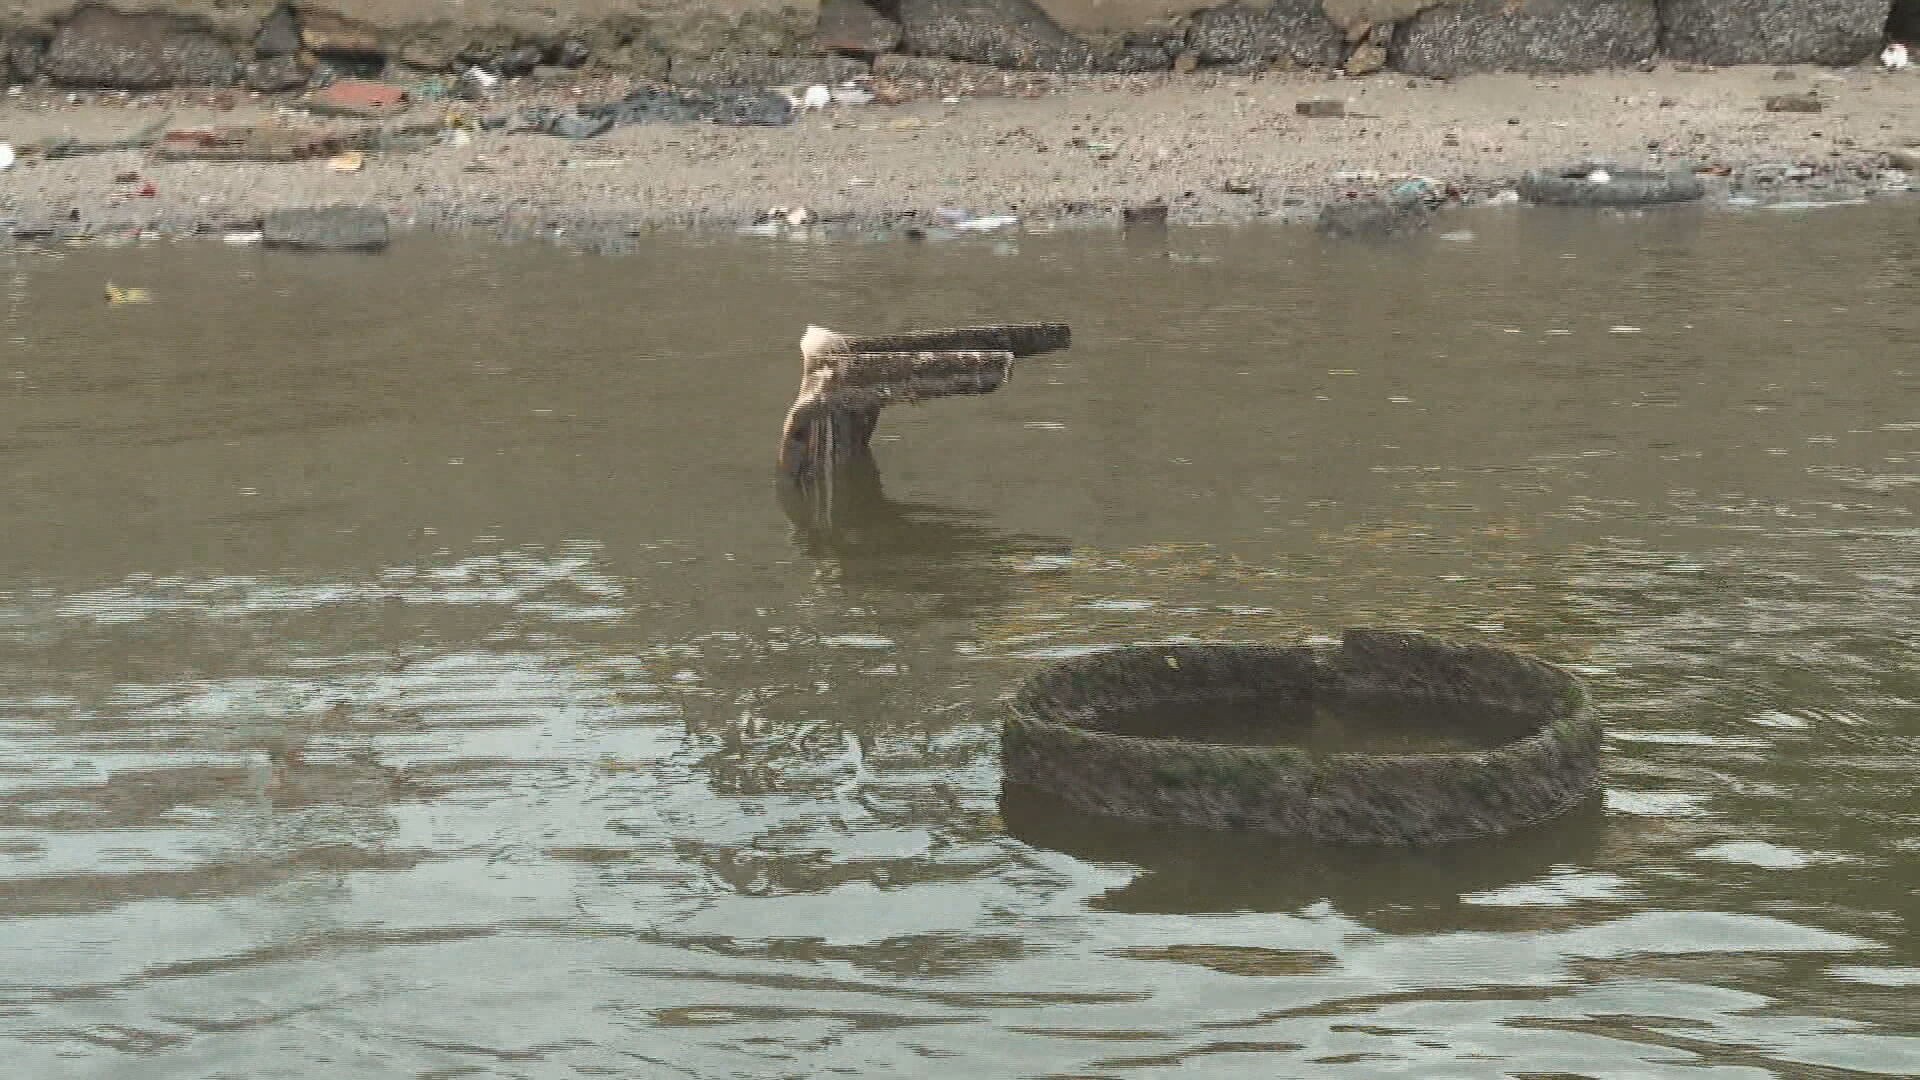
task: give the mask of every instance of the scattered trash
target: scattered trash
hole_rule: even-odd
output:
[[[481,91],[486,92],[496,89],[501,81],[501,77],[476,66],[471,66],[459,76],[462,83]]]
[[[11,168],[17,159],[13,146],[9,143],[0,142],[0,172]]]
[[[326,166],[329,171],[337,173],[355,173],[361,171],[365,165],[365,154],[360,151],[348,151],[332,157],[326,162]]]
[[[596,137],[617,126],[653,122],[681,123],[706,121],[734,126],[780,126],[791,122],[796,110],[791,98],[784,91],[726,89],[710,91],[650,88],[637,89],[620,100],[566,110],[543,107],[524,109],[514,120],[500,122],[511,131],[549,134],[578,140]],[[490,119],[480,125],[487,129]]]
[[[848,105],[864,105],[872,103],[876,98],[875,93],[858,79],[846,82],[831,91],[832,101],[837,104]]]
[[[1880,53],[1880,61],[1884,69],[1891,71],[1898,71],[1904,69],[1909,63],[1909,51],[1906,45],[1899,43],[1891,43]]]
[[[1822,100],[1813,93],[1772,95],[1765,98],[1764,103],[1765,111],[1787,113],[1817,113],[1822,111],[1824,107]]]
[[[798,107],[806,109],[819,109],[824,108],[832,102],[832,93],[826,86],[817,84],[806,87],[800,95],[797,103]]]
[[[1434,180],[1423,176],[1415,176],[1396,185],[1391,189],[1390,196],[1397,200],[1423,200],[1431,202],[1439,202],[1445,199],[1445,187]]]
[[[812,225],[818,221],[817,214],[805,207],[794,207],[776,206],[763,211],[753,223],[756,228],[765,228],[769,233],[778,231],[781,226],[798,228]]]
[[[1297,101],[1295,105],[1296,115],[1312,118],[1334,118],[1347,116],[1344,100],[1325,98],[1314,98]]]
[[[110,305],[133,304],[141,304],[150,303],[152,298],[148,290],[141,288],[121,288],[108,281],[105,287],[105,298]]]
[[[1018,224],[1018,218],[1013,215],[995,215],[991,216],[971,218],[953,223],[952,227],[958,231],[981,232],[998,230]]]
[[[404,108],[408,100],[407,91],[398,85],[363,80],[341,79],[308,95],[304,104],[309,111],[322,115],[333,115],[369,118],[392,114]]]
[[[1606,170],[1602,168],[1596,168],[1587,174],[1585,179],[1590,183],[1597,184],[1603,184],[1610,183],[1612,179],[1611,174]]]
[[[1380,175],[1377,171],[1369,170],[1346,170],[1333,173],[1333,179],[1338,183],[1371,183],[1376,182],[1380,179]]]
[[[142,183],[134,193],[135,197],[149,198],[156,197],[158,193],[156,185],[150,181]]]
[[[1519,192],[1513,189],[1503,189],[1488,196],[1484,201],[1487,206],[1500,206],[1517,204],[1522,200]]]

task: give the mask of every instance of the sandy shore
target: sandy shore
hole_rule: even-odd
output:
[[[1023,94],[831,107],[779,129],[657,124],[625,127],[589,141],[481,132],[464,144],[369,156],[362,172],[338,173],[319,160],[277,164],[156,161],[138,150],[20,163],[0,175],[0,213],[26,231],[54,224],[67,231],[200,230],[243,224],[277,207],[352,201],[384,207],[399,226],[490,229],[520,236],[549,232],[622,234],[657,226],[741,226],[774,206],[806,208],[826,223],[902,225],[928,221],[939,207],[1017,216],[1026,224],[1116,220],[1118,208],[1164,199],[1175,223],[1307,216],[1326,200],[1380,189],[1409,173],[1445,182],[1470,199],[1504,188],[1523,170],[1593,157],[1636,165],[1723,167],[1710,196],[1819,197],[1881,189],[1901,178],[1884,172],[1885,152],[1920,140],[1920,72],[1751,68],[1699,71],[1659,70],[1555,77],[1486,76],[1443,82],[1384,75],[1370,78],[1171,76],[1113,78],[1024,89]],[[290,122],[283,107],[262,99],[212,105],[203,93],[133,101],[31,90],[0,103],[0,139],[23,145],[61,135],[96,141],[125,135],[171,112],[174,126]],[[1768,112],[1761,105],[1767,95],[1808,92],[1825,102],[1819,113]],[[1295,103],[1310,96],[1343,98],[1348,116],[1315,120],[1296,115]],[[605,100],[623,88],[604,85],[540,91],[548,99]],[[422,105],[390,123],[433,120],[447,107]],[[504,98],[480,108],[494,114],[515,104]]]

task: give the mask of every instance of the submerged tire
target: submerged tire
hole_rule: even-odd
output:
[[[1705,194],[1704,182],[1692,172],[1605,168],[1606,179],[1599,183],[1591,178],[1596,170],[1590,166],[1574,166],[1555,170],[1535,170],[1523,175],[1516,187],[1520,195],[1532,202],[1553,205],[1601,207],[1650,205],[1698,200]]]
[[[1424,844],[1498,834],[1553,816],[1577,803],[1596,787],[1601,734],[1578,680],[1556,667],[1503,650],[1439,642],[1419,635],[1354,629],[1337,648],[1218,645],[1135,646],[1080,657],[1046,668],[1021,685],[1003,729],[1005,783],[1046,791],[1081,811],[1132,820],[1224,829],[1247,829],[1320,841],[1373,844]],[[1416,754],[1316,753],[1288,745],[1239,745],[1123,735],[1109,730],[1122,715],[1145,708],[1257,700],[1294,704],[1353,693],[1392,696],[1524,716],[1533,733],[1490,749]]]

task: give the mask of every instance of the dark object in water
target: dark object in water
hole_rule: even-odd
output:
[[[867,451],[881,408],[894,403],[916,403],[941,397],[985,394],[997,390],[1010,375],[1012,359],[1067,347],[1071,332],[1065,324],[1009,324],[854,337],[811,326],[802,340],[803,382],[783,425],[779,462],[783,475],[802,480],[822,475],[827,466]]]
[[[1426,844],[1502,833],[1556,815],[1584,798],[1596,785],[1601,736],[1578,680],[1558,668],[1505,650],[1440,642],[1413,634],[1352,629],[1337,648],[1213,645],[1136,646],[1079,657],[1042,670],[1021,685],[1003,730],[1005,781],[1049,792],[1083,812],[1141,821],[1219,829],[1243,829],[1324,842]],[[1251,704],[1286,725],[1318,703],[1399,698],[1404,716],[1435,710],[1449,714],[1445,732],[1424,734],[1415,750],[1375,744],[1368,753],[1301,745],[1226,743],[1191,737],[1142,737],[1129,730],[1143,710],[1180,717],[1195,727],[1220,718],[1223,705],[1245,717]]]

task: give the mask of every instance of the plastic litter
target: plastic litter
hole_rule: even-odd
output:
[[[828,87],[821,85],[813,85],[805,88],[801,95],[799,106],[808,109],[817,109],[824,108],[832,102],[832,94]]]
[[[1612,178],[1610,173],[1603,169],[1599,168],[1595,168],[1586,175],[1586,179],[1589,183],[1596,184],[1603,184],[1610,183]]]
[[[365,154],[360,151],[349,151],[337,155],[329,159],[326,164],[329,171],[337,173],[355,173],[361,171],[365,165]]]
[[[993,231],[1018,224],[1018,218],[1013,215],[994,215],[983,217],[973,218],[953,223],[952,227],[959,231],[980,232]]]
[[[1521,201],[1521,197],[1517,191],[1512,189],[1503,189],[1488,196],[1485,200],[1485,204],[1491,206],[1500,206],[1517,204]]]
[[[1880,55],[1880,61],[1883,67],[1890,71],[1898,71],[1907,67],[1910,61],[1908,47],[1900,43],[1891,43],[1884,48]]]
[[[242,246],[261,243],[263,239],[263,233],[257,229],[250,231],[237,231],[225,233],[222,238],[223,242],[229,245]]]
[[[141,288],[122,288],[109,281],[105,287],[105,295],[107,302],[111,305],[151,303],[152,298],[148,290]]]
[[[16,160],[16,154],[13,147],[10,143],[0,142],[0,172],[11,168]]]
[[[850,105],[864,105],[872,103],[876,97],[872,90],[856,81],[850,81],[832,89],[831,94],[832,101],[837,104]]]

